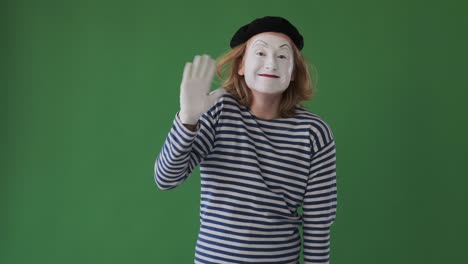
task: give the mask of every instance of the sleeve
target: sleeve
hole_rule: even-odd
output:
[[[184,126],[178,116],[179,112],[175,116],[172,127],[159,154],[156,159],[154,167],[154,179],[158,188],[162,190],[169,190],[178,186],[186,180],[197,165],[201,163],[204,159],[213,149],[215,136],[216,127],[222,108],[222,102],[220,98],[216,104],[209,109],[198,121],[196,131],[192,131]]]
[[[329,263],[330,247],[330,226],[334,223],[336,214],[337,200],[336,169],[336,158],[335,143],[333,134],[329,127],[326,125],[323,133],[316,133],[320,135],[314,140],[313,149],[316,150],[312,156],[309,176],[305,193],[303,207],[303,229],[304,251],[304,264],[321,263]]]

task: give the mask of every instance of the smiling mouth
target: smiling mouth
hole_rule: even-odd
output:
[[[279,76],[267,74],[259,74],[259,76],[267,77],[272,78],[281,78]]]

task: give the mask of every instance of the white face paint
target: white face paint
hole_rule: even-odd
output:
[[[244,65],[240,68],[239,74],[244,75],[246,83],[249,88],[262,93],[273,94],[281,93],[285,91],[289,85],[291,78],[294,63],[293,52],[291,44],[287,38],[283,37],[279,34],[269,33],[262,33],[253,37],[246,51]]]

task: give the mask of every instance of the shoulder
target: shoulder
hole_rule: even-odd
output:
[[[219,93],[216,96],[218,97],[214,106],[213,106],[216,110],[221,111],[226,108],[233,109],[237,109],[241,108],[241,105],[237,99],[223,88],[218,88],[218,89],[212,92],[213,93]]]
[[[308,127],[311,139],[314,146],[319,149],[330,143],[330,142],[334,140],[334,135],[331,127],[327,121],[319,115],[302,107],[297,107],[297,116],[301,118],[301,122],[305,123]]]
[[[239,107],[240,105],[239,101],[238,101],[233,95],[226,91],[220,98],[219,100],[223,102],[223,104],[234,106],[235,106]],[[225,88],[221,88],[219,89],[223,89]]]
[[[217,89],[210,92],[208,96],[214,96],[212,97],[216,98],[211,100],[212,104],[207,113],[211,116],[211,118],[217,119],[226,109],[227,108],[238,108],[240,105],[236,98],[228,92],[222,87]]]

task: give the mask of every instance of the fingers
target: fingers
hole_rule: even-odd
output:
[[[202,78],[207,76],[209,77],[208,73],[211,73],[211,71],[215,70],[215,63],[213,59],[208,55],[196,55],[194,58],[193,62],[188,62],[186,63],[184,68],[183,77],[184,79],[191,78]]]
[[[212,59],[208,57],[209,61],[209,62],[206,68],[205,75],[206,73],[206,78],[211,81],[213,80],[216,70],[216,62]]]
[[[194,58],[190,75],[188,75],[192,78],[208,78],[212,79],[214,77],[214,73],[216,65],[215,61],[208,55],[204,54],[205,55],[196,55]]]
[[[200,70],[201,56],[197,55],[194,57],[193,66],[191,77],[193,78],[197,78],[199,75]]]
[[[183,80],[187,80],[191,75],[192,69],[192,63],[188,62],[185,65],[183,73]]]
[[[207,72],[207,68],[209,67],[211,59],[208,55],[204,54],[206,55],[202,55],[199,67],[198,76],[198,77],[203,78],[205,78]]]
[[[187,62],[184,69],[182,85],[183,89],[189,89],[198,91],[201,94],[207,95],[211,88],[211,84],[213,80],[216,68],[216,62],[209,55],[203,54],[205,55],[196,55],[194,58],[193,63]],[[187,88],[191,86],[193,88]],[[185,84],[190,84],[188,86]]]

